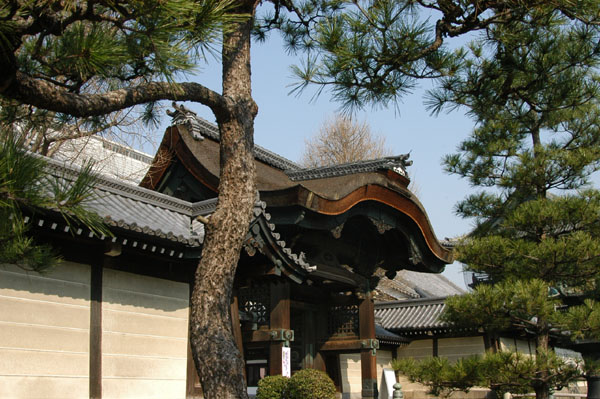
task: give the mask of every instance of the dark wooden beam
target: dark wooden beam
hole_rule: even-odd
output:
[[[235,291],[232,298],[231,307],[231,316],[232,328],[237,347],[240,352],[243,360],[244,357],[244,352],[242,334],[239,314],[239,310],[238,297]],[[245,367],[243,370],[244,378],[246,378],[246,372]]]
[[[361,348],[361,364],[362,398],[378,398],[377,383],[377,378],[376,355],[375,348],[371,348],[372,344],[367,347]],[[369,290],[363,294],[359,306],[359,336],[360,340],[368,340],[370,343],[375,341],[374,305],[372,294]]]
[[[270,301],[271,305],[270,318],[270,330],[283,329],[290,330],[290,286],[288,282],[276,282],[271,284],[270,289]],[[270,345],[270,356],[269,361],[270,375],[281,375],[283,370],[282,367],[282,349],[285,345],[285,341],[272,341]]]
[[[362,341],[359,339],[342,339],[338,340],[329,340],[321,344],[319,349],[322,351],[343,351],[358,350],[362,348]]]
[[[330,295],[328,291],[323,289],[323,286],[318,285],[294,284],[291,287],[291,295],[294,299],[294,306],[299,305],[297,306],[303,309],[311,309],[311,306],[316,309],[311,303],[321,305],[329,301]],[[303,302],[307,305],[302,305]]]
[[[337,282],[353,288],[358,287],[361,285],[365,285],[367,279],[355,273],[346,270],[342,268],[338,267],[331,266],[320,263],[315,271],[311,272],[311,276],[319,277],[325,280],[329,280]]]
[[[293,340],[294,334],[293,330],[285,329],[262,329],[262,328],[258,330],[248,331],[242,331],[243,337],[243,341],[247,343],[274,342],[283,342]]]
[[[245,331],[243,333],[243,341],[248,343],[251,342],[267,342],[271,341],[271,330],[265,329],[259,329],[261,330]]]
[[[330,316],[329,314],[330,302],[326,302],[321,304],[320,308],[316,310],[313,314],[315,315],[315,329],[317,341],[322,340],[329,337],[329,332],[328,321]],[[317,369],[323,370],[327,368],[325,356],[326,352],[323,352],[320,348],[316,352],[316,353],[313,365]],[[325,371],[329,372],[332,370],[327,370]]]
[[[315,358],[317,354],[315,348],[316,339],[315,322],[315,312],[311,310],[306,310],[302,312],[303,324],[303,333],[302,331],[304,350],[304,368],[317,368],[325,372],[325,365],[322,361],[322,359],[318,359],[315,366]]]
[[[102,298],[103,260],[103,256],[98,256],[96,261],[91,264],[90,321],[90,332],[89,337],[90,341],[89,364],[89,397],[92,399],[102,399]]]
[[[190,342],[188,338],[187,360],[186,381],[186,399],[203,399],[203,394],[202,389],[199,377],[193,358]]]
[[[320,306],[316,304],[309,303],[301,301],[291,300],[290,303],[291,307],[298,310],[305,311],[316,311],[318,310]]]

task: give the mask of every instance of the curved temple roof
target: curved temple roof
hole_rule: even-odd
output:
[[[195,204],[127,183],[103,176],[96,176],[93,188],[93,196],[84,203],[85,208],[98,214],[108,226],[114,227],[127,231],[179,243],[191,247],[201,245],[204,238],[204,230],[202,224],[196,220],[196,216],[213,212],[216,200],[207,200]],[[79,173],[79,168],[75,166],[69,166],[53,159],[44,158],[49,174],[64,181],[74,181]]]
[[[120,244],[134,247],[138,246],[138,238],[149,239],[156,243],[162,242],[161,246],[151,245],[149,248],[171,257],[175,256],[180,258],[185,256],[186,248],[197,254],[204,240],[204,224],[198,220],[199,216],[208,216],[215,211],[217,199],[213,198],[193,203],[144,188],[103,176],[95,176],[92,196],[82,205],[98,214],[109,227],[115,235],[111,240]],[[293,252],[280,237],[273,224],[269,222],[270,216],[265,210],[267,204],[257,199],[254,208],[254,216],[244,244],[247,252],[258,250],[270,259],[278,266],[279,270],[297,282],[304,281],[309,273],[316,268],[305,261],[303,254]],[[54,159],[44,158],[46,168],[50,175],[59,180],[61,185],[74,181],[80,172],[78,166],[64,164]],[[108,237],[98,237],[82,227],[76,227],[75,235],[85,234],[90,238],[104,240]],[[38,217],[37,224],[41,227],[46,223],[51,230],[57,230],[57,222],[47,223]],[[179,246],[177,251],[164,249],[173,245]],[[69,233],[70,227],[64,225],[61,232]],[[141,242],[139,247],[148,247]]]
[[[409,252],[405,264],[394,266],[398,269],[407,268],[415,270],[440,272],[444,265],[452,261],[452,253],[437,240],[423,206],[407,187],[410,181],[405,168],[411,164],[407,155],[357,162],[329,167],[304,169],[289,160],[256,145],[255,152],[258,185],[261,200],[265,201],[275,224],[290,231],[296,228],[319,230],[330,230],[335,239],[349,232],[348,220],[356,221],[359,216],[370,219],[382,236],[391,228],[398,232],[405,242],[405,251]],[[142,181],[141,186],[193,201],[216,197],[219,177],[219,129],[183,107],[175,106],[175,111],[169,113],[173,118],[173,125],[167,129],[153,165]],[[387,234],[384,238],[387,247],[395,245],[391,237]]]

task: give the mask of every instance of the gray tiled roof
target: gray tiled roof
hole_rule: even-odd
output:
[[[96,166],[96,170],[103,175],[122,181],[128,181],[133,184],[138,184],[147,172],[152,162],[153,157],[142,152],[99,136],[90,136],[70,140],[66,140],[51,157],[61,161],[81,166],[89,159],[94,159]]]
[[[420,299],[399,301],[380,303],[375,303],[375,316],[380,318],[382,326],[386,329],[403,334],[420,333],[428,331],[446,330],[449,328],[448,324],[439,320],[439,317],[442,313],[445,307],[444,298],[429,298],[425,299]]]
[[[383,298],[387,298],[390,300],[400,300],[407,299],[447,297],[453,295],[459,295],[465,292],[441,274],[429,273],[424,273],[407,270],[401,270],[396,273],[394,279],[383,278],[383,271],[378,272],[381,278],[376,288]]]
[[[393,333],[387,330],[380,325],[375,323],[375,334],[376,338],[380,341],[380,344],[405,344],[410,341],[406,338]]]
[[[217,204],[217,198],[192,203],[150,190],[101,176],[97,176],[94,186],[95,197],[84,204],[88,209],[97,213],[109,226],[116,227],[133,232],[137,232],[147,236],[152,236],[195,247],[200,245],[204,238],[204,225],[197,220],[198,215],[208,215],[214,212]],[[254,219],[261,219],[267,224],[265,229],[272,242],[269,248],[276,248],[287,263],[294,265],[307,272],[315,271],[315,267],[306,262],[303,253],[297,254],[287,247],[285,241],[281,240],[274,224],[267,222],[272,218],[266,211],[266,205],[258,196],[254,208]],[[63,165],[58,160],[46,159],[48,169],[50,174],[68,181],[73,181],[81,170],[77,167]],[[260,242],[255,244],[261,250]]]
[[[97,213],[108,225],[135,232],[192,246],[200,245],[204,237],[204,232],[202,224],[195,220],[197,215],[210,213],[214,210],[216,203],[215,199],[192,204],[160,193],[108,178],[99,176],[94,186],[95,197],[86,203],[87,208]],[[79,172],[78,168],[65,166],[54,160],[46,160],[51,174],[69,180],[73,180]]]
[[[460,295],[466,292],[441,274],[424,273],[408,270],[402,270],[397,273],[396,278],[405,283],[416,291],[421,297],[434,298],[445,297],[455,295]]]

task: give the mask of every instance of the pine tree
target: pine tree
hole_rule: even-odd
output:
[[[600,111],[598,100],[600,87],[596,70],[600,60],[599,33],[597,28],[551,15],[533,15],[530,19],[489,29],[487,36],[472,43],[463,68],[443,80],[441,88],[431,93],[430,105],[436,113],[445,107],[465,106],[477,125],[470,137],[459,145],[459,152],[445,159],[446,170],[468,179],[473,186],[488,188],[468,197],[456,206],[459,215],[476,219],[476,228],[457,248],[458,259],[471,270],[488,275],[493,285],[476,287],[475,292],[448,300],[445,318],[459,326],[483,327],[492,334],[517,327],[536,337],[536,358],[527,365],[527,386],[535,392],[538,399],[548,398],[551,389],[564,385],[567,365],[556,358],[549,346],[551,332],[568,331],[574,337],[596,332],[600,325],[577,325],[576,315],[582,316],[580,308],[572,307],[568,319],[558,311],[558,300],[548,296],[557,289],[565,301],[576,295],[593,295],[600,272],[600,192],[588,188],[590,175],[600,168]],[[514,383],[524,371],[519,367],[504,369],[508,374],[495,373],[494,378]],[[492,361],[500,355],[488,354],[482,360],[483,364]],[[511,389],[489,379],[489,387]]]

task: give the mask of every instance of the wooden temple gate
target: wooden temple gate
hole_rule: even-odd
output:
[[[407,155],[319,168],[305,168],[256,145],[255,158],[258,181],[257,203],[236,274],[235,293],[232,303],[232,322],[238,345],[246,360],[248,384],[252,385],[263,376],[283,373],[282,352],[290,348],[291,372],[306,367],[325,370],[341,388],[339,355],[343,353],[360,353],[363,398],[377,397],[376,354],[379,345],[375,335],[373,291],[382,272],[391,279],[401,269],[438,273],[451,261],[451,254],[436,238],[423,207],[407,187],[410,182],[405,169],[410,163]],[[175,107],[172,126],[167,129],[154,164],[142,182],[142,186],[196,204],[217,197],[219,177],[219,130],[183,107]],[[203,212],[192,204],[193,212]]]
[[[337,295],[303,286],[292,287],[292,283],[276,278],[269,282],[262,280],[251,286],[237,288],[233,302],[238,308],[232,312],[233,323],[240,348],[247,363],[246,373],[249,385],[255,385],[262,376],[269,375],[278,375],[284,372],[282,361],[282,348],[291,347],[291,373],[307,367],[327,372],[339,390],[341,386],[338,354],[361,351],[362,396],[366,398],[377,396],[376,353],[378,342],[375,337],[374,318],[374,303],[370,292],[353,292],[348,295]],[[235,316],[240,317],[236,323]]]

